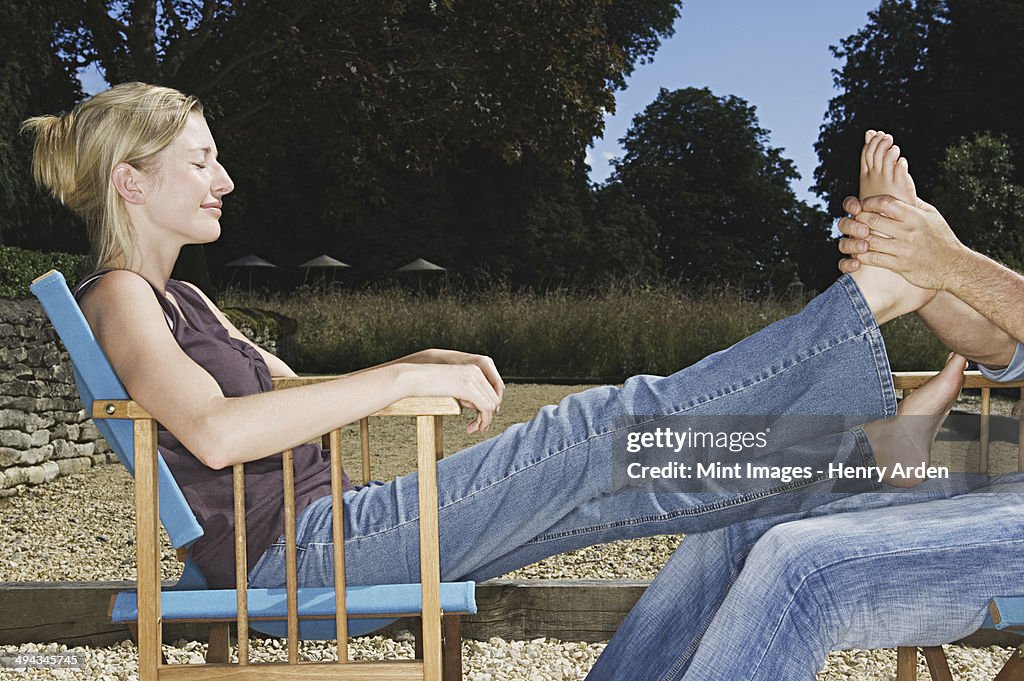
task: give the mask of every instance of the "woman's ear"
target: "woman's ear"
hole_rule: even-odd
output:
[[[140,171],[127,163],[122,162],[115,165],[112,174],[112,180],[116,189],[126,203],[138,205],[144,203],[145,197],[144,193],[140,184],[142,180]]]

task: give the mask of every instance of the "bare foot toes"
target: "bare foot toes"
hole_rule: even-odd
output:
[[[931,446],[937,432],[956,399],[963,385],[963,372],[966,365],[965,358],[954,353],[950,357],[945,366],[938,374],[900,402],[896,417],[867,424],[864,429],[873,448],[877,465],[885,469],[885,481],[892,485],[900,487],[910,487],[918,484],[925,479],[919,475],[929,466]]]
[[[906,165],[901,170],[898,166],[901,159],[900,148],[895,145],[892,135],[877,132],[864,145],[861,156],[860,188],[859,195],[861,199],[877,195],[888,194],[913,205],[917,200],[915,188]]]
[[[894,191],[893,195],[910,204],[915,206],[917,200],[916,187],[912,177],[909,172],[909,164],[905,157],[900,157],[894,165],[892,182]],[[910,198],[902,198],[905,196]]]

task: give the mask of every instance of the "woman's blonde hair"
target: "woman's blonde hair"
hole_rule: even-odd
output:
[[[144,172],[150,172],[156,154],[172,143],[186,125],[190,112],[202,113],[202,105],[197,99],[170,88],[133,82],[119,84],[80,103],[69,113],[33,117],[21,123],[21,131],[35,134],[32,168],[35,181],[85,221],[97,267],[124,255],[123,266],[129,268],[135,235],[125,206],[112,180],[113,168],[122,161]]]

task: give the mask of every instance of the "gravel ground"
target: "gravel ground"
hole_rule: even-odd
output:
[[[0,500],[0,546],[5,547],[6,559],[0,563],[0,581],[74,581],[135,579],[134,515],[131,479],[121,466],[111,464],[41,486],[19,489],[16,495]],[[479,680],[583,679],[604,645],[549,640],[515,641],[492,639],[486,642],[464,641],[464,679]],[[681,536],[665,536],[592,547],[550,558],[508,574],[513,578],[653,578],[681,540]],[[84,649],[85,669],[19,671],[0,668],[0,679],[135,679],[135,646],[128,641],[110,648]],[[410,419],[385,419],[372,426],[373,477],[383,479],[408,471],[414,458],[414,428]],[[833,652],[818,679],[893,679],[895,672],[895,652],[890,650]],[[562,396],[585,388],[580,386],[510,385],[491,434],[531,417],[540,405],[557,402]],[[992,679],[1009,653],[1008,648],[946,647],[955,679]],[[369,637],[355,640],[352,648],[358,657],[412,656],[409,641]],[[446,419],[446,450],[455,452],[484,438],[464,435],[466,417]],[[201,662],[205,644],[178,641],[164,647],[170,662]],[[67,647],[43,643],[0,647],[0,659],[17,652],[58,653]],[[163,534],[162,577],[168,580],[177,579],[181,568]],[[253,659],[269,659],[283,652],[282,641],[272,640],[263,644],[253,639]],[[309,659],[331,659],[331,644],[303,642],[302,649]],[[358,479],[356,432],[350,428],[343,441],[351,457],[347,469]],[[1016,448],[995,446],[993,457],[1016,461]],[[993,399],[993,413],[1008,414],[1013,400]],[[957,407],[976,412],[978,399],[967,397]],[[922,663],[919,678],[928,678]]]
[[[537,639],[529,641],[507,641],[494,637],[488,641],[463,641],[463,678],[469,681],[567,681],[583,679],[604,648],[602,643],[563,642],[552,639]],[[138,681],[136,648],[129,640],[113,647],[68,649],[58,645],[0,646],[0,660],[18,654],[77,654],[81,669],[0,669],[0,681],[28,681],[58,679],[93,679],[105,681]],[[881,681],[895,679],[896,654],[894,649],[832,652],[824,669],[817,676],[818,681]],[[1013,650],[999,647],[977,648],[945,646],[950,668],[955,681],[991,681]],[[350,645],[350,659],[412,659],[413,651],[409,637],[399,635],[396,640],[379,637],[354,638]],[[205,653],[205,644],[180,640],[163,647],[170,664],[202,664]],[[279,640],[251,639],[250,662],[287,661],[286,643]],[[337,660],[333,642],[300,642],[300,657],[305,661]],[[919,655],[918,679],[929,679],[927,668]],[[238,659],[232,649],[232,662]]]

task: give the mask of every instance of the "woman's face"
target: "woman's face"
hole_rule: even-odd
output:
[[[149,222],[159,229],[187,243],[208,243],[216,240],[220,234],[219,219],[222,213],[221,197],[233,190],[234,186],[225,168],[218,162],[216,145],[204,117],[196,112],[189,116],[185,127],[173,143],[157,154],[152,172],[145,173],[147,188],[145,203],[145,212]]]

